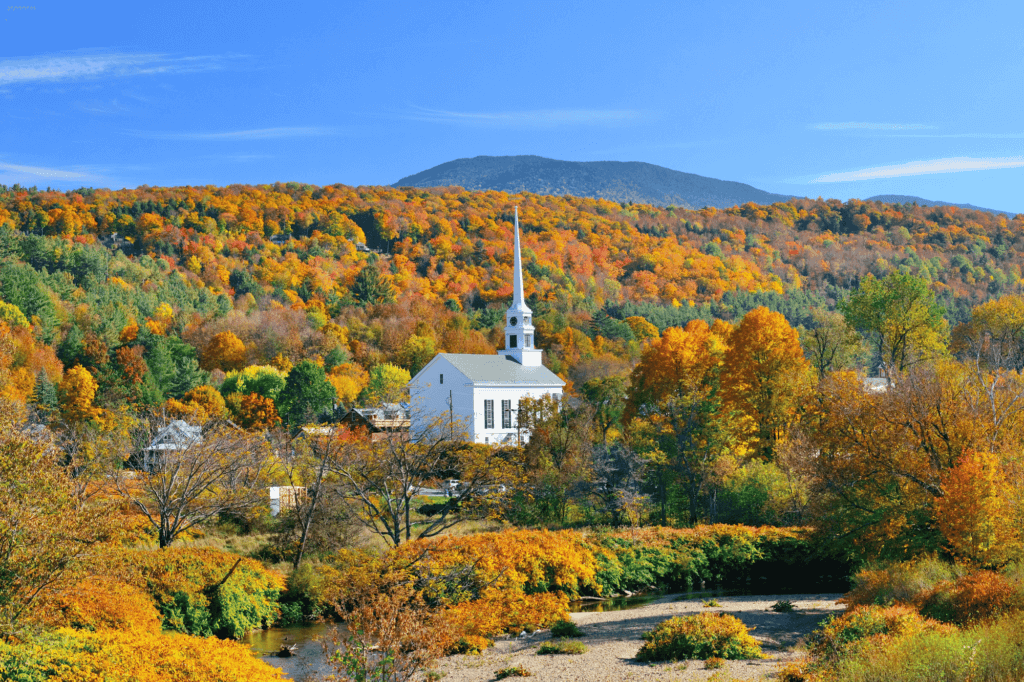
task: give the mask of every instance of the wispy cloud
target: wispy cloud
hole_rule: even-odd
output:
[[[130,131],[129,134],[152,139],[184,141],[243,141],[301,137],[317,137],[337,134],[337,129],[329,127],[276,127],[268,128],[234,131],[214,132],[162,132]]]
[[[159,53],[139,53],[86,51],[70,53],[44,55],[0,60],[0,86],[43,81],[64,81],[127,76],[206,71],[221,68],[227,60],[236,56],[175,56]]]
[[[950,158],[916,161],[902,164],[867,168],[859,170],[826,174],[815,178],[812,182],[821,183],[848,182],[921,175],[1024,167],[1024,157],[1004,157],[986,158],[954,157]]]
[[[26,176],[56,180],[69,180],[92,181],[101,180],[100,176],[85,172],[39,167],[18,165],[0,162],[0,174],[7,176],[27,178]]]
[[[417,107],[413,112],[399,116],[404,119],[437,123],[475,125],[480,126],[546,128],[568,125],[617,125],[630,122],[641,118],[641,112],[636,110],[576,109],[561,109],[497,112],[458,112]]]
[[[891,137],[924,138],[963,138],[986,139],[1019,139],[1024,138],[1024,133],[959,133],[939,134],[917,133],[902,134],[894,135]]]
[[[808,127],[813,130],[832,131],[859,130],[886,131],[894,131],[917,130],[936,129],[938,126],[916,123],[890,123],[868,122],[841,122],[829,123],[820,123],[812,124]]]

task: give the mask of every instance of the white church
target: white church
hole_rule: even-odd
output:
[[[518,213],[515,209],[513,300],[506,314],[505,350],[500,350],[497,355],[439,353],[409,383],[411,406],[411,432],[414,439],[424,433],[439,419],[460,424],[473,442],[495,444],[515,442],[518,435],[518,406],[521,399],[527,397],[537,398],[548,394],[560,399],[565,382],[542,364],[542,351],[535,346],[531,309],[526,305],[523,284]]]

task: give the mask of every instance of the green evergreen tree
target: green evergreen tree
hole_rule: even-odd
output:
[[[351,292],[356,301],[365,306],[391,303],[395,302],[395,289],[389,280],[382,274],[376,261],[368,263],[358,274],[353,285]]]
[[[172,389],[177,367],[170,346],[166,337],[153,335],[148,339],[145,359],[149,368],[149,376],[163,397]]]
[[[37,375],[33,393],[32,402],[41,410],[48,413],[52,413],[57,408],[58,402],[58,397],[55,385],[50,381],[45,372],[40,371]]]
[[[278,411],[283,421],[294,427],[315,421],[317,415],[333,406],[336,396],[334,388],[327,380],[323,368],[311,361],[303,360],[292,368],[287,377],[284,387],[278,397]]]
[[[183,357],[176,362],[177,371],[170,381],[167,395],[176,398],[180,398],[194,388],[209,383],[210,373],[200,368],[198,362],[195,358]]]
[[[84,334],[80,328],[76,325],[72,325],[63,339],[57,348],[57,355],[65,367],[71,367],[77,364],[82,364],[85,362],[84,353]]]
[[[324,368],[325,372],[328,372],[339,365],[349,362],[349,355],[342,346],[338,345],[331,349],[324,358]]]

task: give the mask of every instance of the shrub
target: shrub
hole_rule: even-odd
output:
[[[995,682],[1007,682],[1024,678],[1024,632],[1020,616],[1010,616],[998,622],[961,630],[950,627],[925,630],[902,636],[882,636],[870,638],[838,660],[834,661],[823,671],[830,682],[863,682],[869,680],[884,680],[888,682],[959,682],[965,680],[989,680]]]
[[[326,581],[336,572],[329,567],[307,561],[303,563],[287,577],[287,590],[281,596],[279,606],[281,613],[277,624],[285,626],[313,620],[324,615],[328,608],[325,598]]]
[[[788,663],[778,672],[778,682],[808,682],[811,678],[803,666],[795,663]]]
[[[600,591],[594,579],[598,566],[593,553],[580,534],[572,531],[513,530],[497,533],[482,533],[465,537],[443,536],[429,540],[407,543],[396,551],[408,559],[428,551],[427,566],[437,574],[454,567],[472,567],[475,592],[460,598],[477,599],[484,596],[483,591],[488,588],[498,591],[513,591],[530,594],[552,591],[559,591],[575,599],[583,590]]]
[[[493,644],[492,641],[484,637],[473,635],[465,635],[458,640],[454,647],[454,652],[460,654],[480,654]]]
[[[672,618],[661,623],[653,630],[642,635],[645,643],[637,653],[637,659],[644,662],[689,659],[705,659],[716,656],[727,659],[756,659],[762,657],[760,647],[750,635],[746,626],[736,617],[723,613],[703,613],[690,616]]]
[[[239,643],[212,638],[200,638],[181,635],[134,632],[103,631],[95,633],[69,630],[57,630],[20,645],[0,643],[0,679],[24,682],[194,682],[268,682],[282,679],[280,670],[268,665],[257,658],[249,647]]]
[[[241,638],[249,630],[272,625],[279,616],[277,602],[285,583],[282,575],[268,570],[255,560],[213,550],[167,548],[160,550],[139,550],[127,551],[113,562],[118,565],[112,569],[128,583],[142,589],[152,597],[163,618],[163,628],[193,635]]]
[[[705,662],[705,669],[719,669],[723,667],[725,663],[725,659],[718,657],[710,657]]]
[[[713,598],[703,602],[702,606],[705,608],[712,608],[719,607],[722,605],[715,599]]]
[[[496,671],[495,675],[498,680],[504,679],[510,677],[529,677],[533,675],[530,671],[521,666],[515,666],[506,668]]]
[[[646,589],[652,585],[674,589],[692,589],[702,583],[725,586],[756,585],[757,589],[778,589],[794,586],[828,586],[846,590],[850,568],[849,563],[823,551],[814,544],[808,529],[737,526],[719,524],[682,529],[652,527],[618,531],[597,535],[590,540],[599,565],[595,580],[605,594]]]
[[[955,623],[959,625],[969,625],[991,620],[1024,609],[1024,592],[1020,583],[993,571],[982,570],[965,575],[951,583],[944,583],[937,587],[920,608],[924,615],[941,621]]]
[[[873,606],[856,607],[840,616],[831,618],[812,634],[809,640],[811,654],[823,662],[834,662],[838,660],[863,640],[880,635],[903,636],[942,627],[939,623],[924,618],[915,610],[906,606],[893,606],[885,607]]]
[[[557,638],[578,637],[584,636],[583,631],[571,620],[560,620],[552,625],[551,630],[552,636]]]
[[[585,653],[588,648],[581,642],[573,640],[567,641],[553,641],[542,644],[537,651],[537,655],[555,655],[559,654],[572,655],[577,655]]]
[[[853,586],[845,598],[846,603],[853,606],[904,604],[914,606],[919,608],[935,589],[944,582],[954,580],[962,574],[962,570],[948,563],[933,557],[926,557],[914,560],[896,563],[885,566],[865,568],[857,572],[852,579]]]
[[[140,589],[113,579],[96,577],[80,582],[72,588],[58,595],[43,607],[43,611],[49,614],[48,625],[93,631],[102,630],[111,630],[159,633],[161,628],[161,617],[150,597]]]
[[[778,600],[771,605],[770,609],[775,612],[782,613],[790,613],[795,610],[795,606],[791,600]]]
[[[547,594],[523,595],[514,593],[497,593],[487,598],[459,604],[446,610],[446,618],[456,633],[487,637],[492,637],[502,633],[517,634],[524,630],[530,631],[550,627],[555,623],[568,617],[567,609],[568,601],[564,595]]]

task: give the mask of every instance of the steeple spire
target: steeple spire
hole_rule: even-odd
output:
[[[516,205],[515,210],[514,241],[514,274],[512,307],[515,308],[527,309],[525,301],[522,272],[520,233],[518,215],[518,208]]]
[[[526,303],[523,283],[520,234],[518,216],[518,206],[515,210],[514,239],[513,300],[506,314],[505,341],[505,350],[498,352],[525,366],[540,366],[542,352],[534,346],[535,331],[532,321],[532,312]]]

